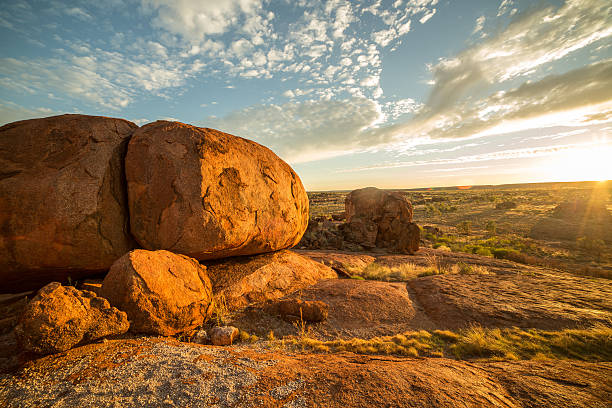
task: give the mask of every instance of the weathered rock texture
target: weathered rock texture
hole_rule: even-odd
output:
[[[319,322],[326,320],[329,313],[329,308],[327,304],[321,301],[309,301],[293,298],[283,299],[268,304],[265,309],[267,313],[281,316],[283,318],[290,321]]]
[[[222,327],[213,327],[210,332],[210,340],[211,344],[218,346],[226,346],[231,345],[240,332],[236,327],[230,326],[224,326]]]
[[[344,227],[344,235],[346,240],[367,247],[376,247],[387,248],[404,253],[415,253],[419,247],[420,231],[417,225],[412,222],[412,205],[407,198],[398,193],[389,192],[372,187],[352,191],[346,198],[345,204],[347,221]]]
[[[289,166],[268,149],[254,142],[211,129],[200,128],[176,122],[158,121],[136,130],[129,145],[126,164],[132,232],[139,243],[146,249],[164,249],[183,254],[202,260],[268,252],[293,246],[299,241],[307,226],[308,212],[308,199],[299,177]]]
[[[337,278],[337,274],[330,268],[324,265],[290,251],[285,250],[278,252],[248,257],[237,257],[209,264],[208,272],[213,284],[213,289],[217,300],[223,298],[230,309],[236,309],[252,303],[281,298],[288,294],[309,286],[323,279]]]
[[[538,221],[533,227],[530,233],[531,237],[540,239],[565,240],[576,240],[577,238],[584,237],[591,239],[600,239],[608,243],[612,243],[612,215],[607,209],[604,201],[593,199],[579,199],[564,202],[555,207],[549,216]]]
[[[20,121],[0,127],[0,282],[0,293],[37,289],[54,280],[65,281],[69,276],[74,280],[104,271],[118,258],[134,246],[128,232],[127,202],[123,172],[123,160],[129,137],[137,126],[130,122],[120,119],[79,115],[63,115],[48,118]]]
[[[126,312],[131,323],[131,331],[152,334],[171,335],[193,329],[199,325],[212,314],[212,291],[206,268],[193,259],[166,251],[133,250],[115,262],[103,282],[100,292],[113,305]]]
[[[129,325],[126,314],[111,306],[107,300],[96,296],[93,292],[85,291],[80,291],[70,286],[65,287],[56,281],[43,287],[26,307],[15,330],[16,337],[23,348],[29,351],[41,354],[48,354],[60,352],[70,349],[76,345],[93,341],[108,336],[125,333],[128,329]]]

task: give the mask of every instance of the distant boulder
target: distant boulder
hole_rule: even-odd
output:
[[[19,121],[0,127],[0,230],[0,292],[14,292],[37,289],[54,280],[65,281],[69,277],[76,280],[103,272],[121,255],[133,248],[134,243],[128,231],[128,213],[123,161],[129,138],[138,126],[125,120],[103,117],[79,115],[62,115],[47,118]]]
[[[290,166],[265,147],[251,141],[212,129],[196,127],[176,122],[158,121],[139,128],[134,134],[129,144],[126,160],[126,167],[131,227],[131,232],[143,247],[151,250],[164,249],[202,260],[224,258],[229,256],[248,255],[269,252],[294,246],[301,238],[307,226],[308,216],[308,199],[300,179]]]
[[[104,280],[100,291],[101,295],[108,299],[112,305],[126,312],[131,322],[131,332],[165,335],[172,335],[194,329],[205,321],[212,313],[212,288],[206,269],[194,259],[162,250],[158,251],[135,250],[126,254],[114,263]]]
[[[352,191],[346,198],[345,204],[346,212],[346,224],[344,228],[345,240],[360,244],[365,247],[375,247],[386,248],[404,253],[414,253],[419,249],[420,231],[417,225],[412,222],[413,210],[410,201],[404,196],[398,193],[389,192],[372,187]]]
[[[70,286],[63,286],[56,281],[43,287],[25,308],[15,329],[16,336],[23,349],[40,354],[49,354],[65,351],[77,345],[94,341],[103,337],[125,333],[129,327],[128,319],[125,313],[111,306],[107,300],[97,296],[92,292],[78,290]]]

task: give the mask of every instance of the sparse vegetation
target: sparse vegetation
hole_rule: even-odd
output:
[[[612,361],[612,328],[603,325],[585,329],[568,329],[559,331],[513,328],[486,328],[475,326],[461,331],[437,330],[430,332],[424,330],[406,332],[392,336],[377,337],[372,339],[360,339],[321,341],[310,337],[300,336],[280,340],[282,345],[303,351],[326,352],[342,352],[346,351],[361,354],[377,354],[413,357],[423,356],[432,357],[446,357],[458,359],[485,359],[508,360],[551,359],[570,359],[586,361]]]
[[[597,202],[610,210],[612,206],[609,183],[584,183],[552,183],[536,185],[485,187],[466,190],[448,189],[420,190],[407,190],[403,192],[412,202],[414,209],[414,220],[421,225],[426,225],[421,234],[426,246],[456,252],[463,252],[509,260],[525,264],[561,270],[575,274],[607,278],[612,277],[612,248],[602,237],[588,235],[588,227],[579,238],[552,240],[541,239],[531,233],[536,222],[559,213],[558,204],[566,202]],[[343,214],[346,192],[327,192],[323,193],[309,193],[311,214],[331,218]],[[385,276],[396,277],[391,279],[403,280],[402,273],[395,270],[383,272],[373,271]],[[565,210],[571,213],[573,207]]]

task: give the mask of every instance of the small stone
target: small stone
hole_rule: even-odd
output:
[[[236,327],[230,326],[224,326],[220,327],[214,327],[211,331],[210,336],[210,340],[213,345],[221,346],[230,345],[232,344],[234,339],[239,335],[239,331]]]
[[[191,342],[201,344],[207,344],[208,340],[208,335],[206,331],[204,330],[200,330],[195,333],[191,339]]]

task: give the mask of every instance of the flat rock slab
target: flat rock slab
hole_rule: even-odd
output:
[[[548,329],[555,330],[588,326],[599,323],[608,325],[612,317],[612,282],[606,279],[578,277],[563,273],[549,273],[541,272],[532,274],[476,275],[441,275],[421,278],[409,281],[408,285],[414,295],[413,300],[421,306],[434,325],[442,329],[454,329],[466,327],[474,323],[487,327],[513,327]]]
[[[443,265],[449,265],[461,263],[484,266],[491,271],[499,274],[538,271],[535,268],[509,261],[465,253],[453,252],[429,248],[422,248],[413,255],[391,254],[381,249],[365,252],[357,252],[333,250],[293,250],[296,252],[341,271],[351,271],[357,275],[370,264],[375,262],[380,265],[392,267],[408,263],[425,267],[430,266],[433,259]]]
[[[277,299],[312,285],[323,279],[337,278],[337,274],[329,267],[289,250],[284,250],[271,253],[252,256],[236,257],[207,263],[208,273],[213,285],[213,291],[217,300],[225,304],[230,309],[236,309],[244,307],[251,303]]]
[[[224,348],[181,343],[164,339],[138,339],[134,340],[117,340],[80,347],[58,355],[40,358],[16,373],[0,375],[0,405],[10,408],[36,405],[60,407],[84,406],[113,407],[217,406],[222,407],[305,407],[314,406],[337,407],[380,406],[397,407],[456,407],[459,400],[464,407],[605,407],[612,398],[612,363],[588,363],[567,361],[465,362],[440,358],[430,359],[413,359],[349,354],[291,354],[280,351],[273,352],[238,346]]]
[[[318,338],[328,340],[340,338],[349,339],[354,337],[365,338],[387,335],[392,335],[409,330],[434,327],[426,319],[423,313],[417,313],[404,283],[393,283],[347,279],[330,279],[317,283],[286,298],[297,298],[308,301],[321,301],[328,305],[328,318],[320,323],[308,325],[311,334]],[[265,336],[271,329],[277,337],[297,334],[299,327],[284,320],[266,313],[266,305],[258,305],[244,310],[236,315],[233,324],[249,332],[253,332],[260,336]]]

